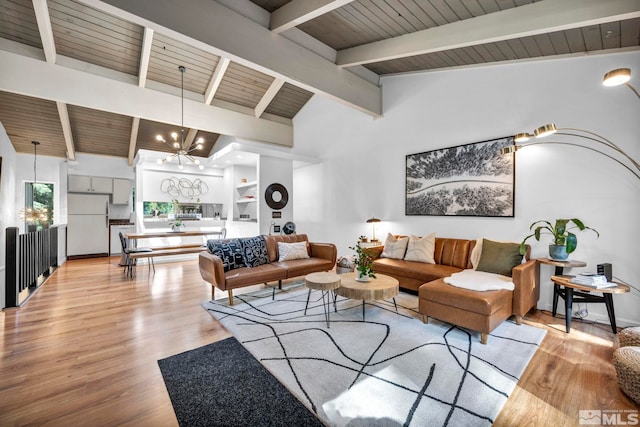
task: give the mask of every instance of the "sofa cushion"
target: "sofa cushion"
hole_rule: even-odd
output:
[[[499,242],[483,239],[481,256],[476,270],[486,272],[499,274],[511,277],[513,268],[522,262],[522,255],[520,255],[518,243],[507,243]]]
[[[260,265],[267,264],[269,260],[265,241],[263,236],[256,236],[256,237],[240,239],[242,247],[242,254],[244,258],[244,262],[247,267],[256,267]]]
[[[434,264],[435,262],[434,258],[435,244],[435,232],[422,237],[418,237],[413,235],[409,236],[406,252],[404,259],[408,261],[413,261]]]
[[[392,259],[388,258],[379,258],[374,261],[373,266],[374,273],[387,274],[394,276],[400,276],[427,282],[448,276],[462,270],[459,268],[445,265],[435,264],[430,264],[419,262]]]
[[[279,262],[290,260],[303,259],[309,258],[309,255],[307,247],[307,242],[293,242],[295,243],[278,242]]]
[[[382,251],[381,257],[385,258],[398,259],[403,259],[405,255],[406,250],[409,239],[409,237],[402,237],[398,238],[394,237],[390,232],[385,240],[383,252]]]
[[[303,276],[313,272],[324,271],[328,271],[332,269],[335,263],[325,259],[312,257],[312,258],[293,260],[271,263],[274,265],[282,268],[287,271],[287,278],[290,278],[298,276]]]
[[[498,290],[481,292],[455,287],[445,283],[443,279],[439,279],[422,285],[419,289],[419,298],[435,302],[441,304],[484,315],[489,316],[502,307],[506,305],[511,306],[513,292],[508,290]]]
[[[287,278],[287,270],[280,266],[269,263],[250,268],[248,267],[239,268],[225,273],[225,279],[226,289],[230,289],[285,279]]]
[[[212,240],[207,240],[207,247],[212,254],[218,256],[222,260],[224,272],[227,272],[234,269],[245,267],[244,258],[242,252],[242,246],[239,239],[219,240]]]

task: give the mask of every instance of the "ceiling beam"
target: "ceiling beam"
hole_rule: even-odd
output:
[[[205,94],[205,104],[211,104],[219,87],[221,83],[225,73],[231,61],[227,58],[221,57],[218,63],[207,88]]]
[[[65,103],[57,101],[56,104],[60,119],[66,146],[67,152],[67,158],[70,160],[75,160],[75,147],[67,106]]]
[[[336,64],[342,67],[347,67],[448,50],[546,33],[635,18],[640,16],[639,0],[545,0],[534,3],[489,14],[384,40],[370,43],[338,51],[336,60]]]
[[[32,2],[35,13],[41,40],[46,61],[52,63],[56,63],[56,51],[54,38],[47,4],[47,0],[33,0]]]
[[[213,142],[210,152],[208,153],[207,157],[209,157],[213,155],[216,147],[215,146],[218,141],[222,136],[223,135],[218,134],[214,141]]]
[[[159,31],[175,39],[257,70],[271,76],[278,78],[317,94],[321,94],[377,118],[382,112],[382,92],[380,87],[350,72],[346,72],[332,62],[280,35],[275,34],[265,27],[212,0],[191,0],[187,2],[177,2],[173,0],[79,0],[85,4],[126,20]]]
[[[152,29],[145,27],[144,31],[142,48],[141,51],[139,71],[139,80],[138,85],[141,87],[145,87],[152,46],[154,32]]]
[[[41,61],[35,58],[0,50],[0,62],[2,69],[0,76],[0,90],[23,95],[52,100],[83,107],[180,126],[180,97],[175,95],[137,86],[137,82],[121,81],[87,72]],[[205,104],[201,100],[197,101],[184,98],[184,126],[209,132],[235,136],[252,140],[272,143],[289,147],[293,145],[293,130],[292,126]]]
[[[134,164],[136,151],[137,137],[139,128],[140,118],[138,117],[133,117],[130,138],[128,154],[128,165],[133,166]]]
[[[281,79],[275,79],[272,83],[256,106],[254,110],[255,117],[261,117],[264,112],[268,106],[275,97],[283,85],[284,85],[285,81]]]
[[[302,24],[319,16],[341,7],[353,1],[354,0],[292,0],[271,13],[270,22],[270,29],[275,33],[280,33],[294,27]]]
[[[198,132],[198,129],[190,128],[185,137],[184,143],[183,147],[189,147],[193,142]]]

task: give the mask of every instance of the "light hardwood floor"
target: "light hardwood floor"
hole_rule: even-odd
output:
[[[126,280],[116,257],[67,261],[21,309],[5,309],[0,315],[0,349],[0,426],[28,425],[95,426],[131,425],[140,426],[175,426],[177,422],[156,360],[229,337],[229,333],[199,305],[210,297],[210,288],[200,277],[196,261],[157,264],[155,276],[140,266],[135,280]],[[541,311],[526,316],[526,323],[547,329],[548,333],[521,380],[496,421],[497,426],[578,426],[578,410],[583,409],[639,409],[618,388],[611,360],[615,339],[608,326],[574,321],[571,334],[564,333],[564,321]]]

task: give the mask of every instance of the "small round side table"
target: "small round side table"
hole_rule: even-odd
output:
[[[326,272],[314,272],[316,273],[311,273],[305,276],[305,284],[309,289],[307,300],[304,313],[306,315],[309,302],[310,296],[312,290],[318,290],[322,291],[323,306],[328,329],[330,326],[330,317],[329,315],[331,299],[331,293],[341,286],[341,279],[337,274]],[[334,300],[334,310],[336,309],[335,304],[335,297]]]

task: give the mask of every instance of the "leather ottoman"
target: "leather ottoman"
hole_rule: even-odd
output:
[[[481,333],[481,344],[486,344],[488,334],[512,314],[512,302],[513,292],[507,290],[485,291],[476,291],[455,287],[446,283],[441,279],[423,284],[419,289],[419,311],[423,316],[424,323],[428,323],[429,317],[476,331]]]

